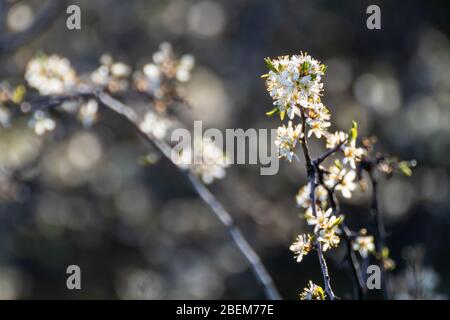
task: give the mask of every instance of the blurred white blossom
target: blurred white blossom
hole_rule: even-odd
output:
[[[167,119],[157,116],[154,112],[150,111],[145,114],[144,119],[140,125],[140,130],[145,133],[153,135],[156,139],[161,139],[165,138],[167,132],[171,125],[171,122]]]
[[[32,118],[31,118],[29,122],[29,126],[34,129],[35,133],[38,135],[42,135],[48,131],[52,131],[55,129],[56,125],[55,121],[49,117],[49,116],[46,112],[39,110],[35,112],[34,113]]]
[[[367,257],[369,253],[373,253],[375,251],[374,238],[373,236],[361,235],[362,236],[357,236],[353,242],[352,245],[353,250],[358,251],[361,256],[361,257],[365,258]]]
[[[29,85],[29,86],[37,89],[41,95],[60,95],[72,89],[76,86],[78,80],[75,72],[68,59],[60,57],[57,55],[44,56],[46,55],[30,60],[26,67],[25,78]]]
[[[194,174],[200,177],[204,183],[208,184],[212,183],[215,179],[220,179],[225,177],[226,173],[225,169],[228,167],[226,154],[221,149],[217,147],[211,139],[203,139],[199,138],[194,140],[194,150],[187,148],[183,149],[177,156],[178,158],[173,160],[181,167],[189,170]]]

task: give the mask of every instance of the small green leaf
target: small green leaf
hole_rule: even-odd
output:
[[[266,57],[268,58],[264,58],[265,63],[269,70],[274,71],[272,72],[278,73],[278,70],[270,59],[270,58]]]
[[[333,227],[337,226],[343,222],[344,218],[342,215],[340,216],[336,219],[332,225],[332,227]]]
[[[342,169],[343,167],[339,159],[336,159],[334,162],[334,164],[338,169]]]
[[[358,130],[356,121],[352,121],[352,127],[349,132],[349,141],[355,141],[358,135]]]
[[[138,157],[137,159],[137,163],[141,166],[147,166],[152,165],[158,162],[160,159],[159,155],[155,153],[150,153]]]
[[[305,61],[302,65],[302,72],[306,73],[309,69],[311,65],[310,64],[308,61]]]
[[[14,90],[12,96],[12,101],[16,104],[18,104],[22,102],[26,94],[26,89],[24,85],[18,85]]]
[[[273,109],[265,113],[267,114],[265,115],[272,116],[279,111],[279,108],[278,107],[274,107]]]
[[[383,247],[382,252],[382,258],[388,258],[389,256],[390,251],[388,247]]]
[[[412,176],[412,171],[408,162],[406,161],[402,161],[398,163],[398,167],[402,173],[409,177],[410,176]]]
[[[280,118],[283,122],[285,115],[285,111],[280,111]]]

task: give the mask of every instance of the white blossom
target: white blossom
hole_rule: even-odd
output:
[[[356,162],[359,162],[361,159],[361,157],[364,153],[364,149],[360,148],[357,148],[355,144],[355,140],[352,140],[352,141],[346,144],[343,148],[344,157],[342,161],[344,165],[345,164],[349,164],[352,169],[356,169]]]
[[[215,179],[221,179],[225,177],[226,173],[225,169],[228,167],[227,158],[222,149],[218,148],[211,139],[201,138],[194,139],[194,149],[189,147],[182,150],[177,154],[172,153],[173,161],[182,168],[190,170],[195,175],[200,177],[204,183],[208,184],[212,183]]]
[[[25,75],[25,78],[29,85],[29,86],[37,89],[41,95],[60,95],[69,90],[73,89],[77,83],[77,76],[68,59],[59,57],[58,55],[52,55],[48,56],[44,56],[33,59],[27,64]]]
[[[307,208],[311,206],[310,195],[310,184],[306,184],[306,185],[299,189],[299,190],[296,196],[296,201],[298,206],[300,207]],[[326,190],[322,185],[318,185],[315,189],[315,195],[316,201],[317,201],[322,204],[322,203],[326,203],[328,196],[328,194]]]
[[[165,42],[159,46],[159,50],[153,54],[152,62],[145,64],[140,72],[135,75],[136,81],[136,85],[139,90],[148,92],[158,98],[162,98],[164,94],[164,81],[174,79],[180,82],[185,82],[189,80],[191,76],[191,72],[195,64],[195,60],[193,56],[189,54],[185,54],[179,59],[176,58],[173,52],[172,47],[169,43]]]
[[[286,112],[289,118],[293,119],[295,115],[300,116],[299,106],[307,107],[307,104],[310,99],[316,100],[322,91],[323,85],[321,82],[321,77],[323,74],[323,68],[318,61],[314,59],[310,56],[305,54],[295,55],[291,57],[287,56],[280,57],[271,61],[272,65],[278,71],[270,70],[267,76],[266,82],[269,93],[274,100],[274,104],[278,107],[281,112]]]
[[[348,199],[351,198],[352,192],[357,188],[357,184],[354,181],[357,175],[355,171],[351,169],[343,168],[340,162],[336,162],[336,163],[329,167],[326,175],[325,176],[325,184],[330,188],[335,188],[335,190],[340,191],[343,197]]]
[[[288,161],[292,161],[292,157],[294,156],[294,149],[297,143],[303,136],[302,131],[302,126],[300,125],[293,126],[291,121],[289,121],[288,126],[283,125],[277,129],[277,135],[274,143],[278,148],[278,153],[280,158],[285,157]]]
[[[372,236],[366,236],[362,235],[364,236],[359,236],[353,241],[352,246],[353,250],[358,251],[361,256],[361,257],[365,258],[369,255],[367,254],[374,252],[375,248],[374,241],[374,237]]]
[[[301,262],[303,258],[303,256],[309,253],[312,248],[312,244],[311,241],[308,236],[303,234],[304,235],[299,235],[294,243],[290,246],[290,250],[295,253],[295,257],[297,262]]]
[[[334,230],[328,229],[323,229],[319,231],[319,234],[318,241],[322,243],[322,249],[324,252],[331,248],[335,247],[340,243],[340,239],[338,235],[336,234]]]
[[[29,126],[34,129],[35,133],[38,135],[42,135],[48,131],[51,131],[55,129],[56,125],[55,121],[48,116],[44,111],[39,110],[39,111],[34,112],[33,116],[30,120],[29,122]]]
[[[89,99],[86,103],[82,104],[78,112],[78,117],[82,124],[86,127],[90,127],[96,121],[98,114],[98,104],[96,100],[94,99]]]
[[[131,67],[126,64],[122,62],[115,62],[110,55],[104,54],[100,59],[101,65],[95,70],[91,74],[91,79],[93,83],[99,86],[103,87],[107,87],[109,91],[113,92],[117,92],[126,90],[129,86],[129,81],[128,79],[131,73]]]
[[[165,138],[166,134],[172,123],[167,119],[157,116],[154,112],[150,111],[145,114],[144,119],[139,126],[141,131],[147,134],[152,134],[156,139],[161,139]]]
[[[342,131],[337,131],[332,134],[328,134],[326,137],[326,148],[328,149],[332,149],[334,148],[343,142],[347,139],[348,139],[348,134]]]

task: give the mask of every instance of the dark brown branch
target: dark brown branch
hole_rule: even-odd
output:
[[[352,232],[344,222],[342,222],[341,226],[343,233],[343,237],[346,243],[347,258],[348,262],[352,275],[354,291],[354,297],[360,300],[364,299],[367,294],[367,289],[365,285],[363,280],[359,263],[355,253],[352,248],[352,244],[351,242],[352,236]],[[315,170],[316,170],[319,182],[325,189],[327,191],[328,199],[334,215],[338,215],[340,211],[339,204],[335,198],[334,193],[334,188],[330,188],[324,183],[323,174],[323,170],[320,169],[319,165],[315,161]]]
[[[388,277],[387,272],[384,266],[383,259],[383,251],[385,247],[386,233],[382,214],[379,207],[378,196],[378,183],[377,179],[374,174],[373,163],[366,163],[364,167],[368,174],[371,182],[372,188],[372,198],[370,207],[370,211],[375,227],[375,246],[378,260],[381,271],[382,289],[384,298],[388,300],[390,297],[388,285]]]
[[[333,148],[327,151],[323,154],[314,160],[313,163],[318,166],[319,165],[330,156],[339,150],[340,148],[347,140],[345,140],[341,142]]]
[[[315,196],[316,180],[316,173],[315,168],[311,159],[307,142],[306,137],[306,124],[304,112],[302,107],[300,106],[301,113],[302,127],[302,133],[301,142],[302,148],[306,163],[308,180],[310,185],[310,199],[312,207],[313,215],[317,217]],[[331,300],[335,300],[336,298],[331,286],[331,280],[329,274],[328,267],[325,258],[323,254],[321,243],[316,239],[315,245],[322,273],[324,280],[325,290],[327,294]]]

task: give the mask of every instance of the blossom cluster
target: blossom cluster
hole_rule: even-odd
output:
[[[179,59],[175,57],[172,47],[169,43],[165,42],[160,45],[158,52],[153,53],[152,62],[145,64],[140,71],[138,71],[133,75],[135,88],[139,91],[147,94],[151,96],[155,99],[155,107],[159,110],[165,110],[170,103],[179,96],[176,84],[187,82],[191,77],[191,73],[195,63],[195,58],[189,54],[182,55]]]
[[[226,155],[221,148],[220,148],[209,138],[199,138],[195,138],[193,147],[184,148],[177,154],[175,154],[175,161],[181,168],[188,169],[193,173],[201,178],[204,183],[209,184],[211,183],[216,179],[224,178],[226,174],[225,170],[228,166],[228,160]]]
[[[130,92],[138,93],[144,97],[149,98],[151,102],[140,119],[136,123],[141,131],[154,139],[165,140],[168,135],[168,130],[175,126],[175,122],[170,119],[166,110],[172,102],[182,99],[178,91],[178,85],[189,80],[196,60],[192,55],[186,54],[177,59],[174,53],[172,47],[169,43],[162,43],[157,51],[152,56],[152,60],[136,71],[129,65],[123,62],[114,60],[112,56],[106,54],[100,57],[100,65],[87,76],[78,76],[68,59],[55,55],[46,55],[42,54],[30,61],[27,65],[25,77],[29,87],[37,90],[40,95],[51,96],[64,96],[75,95],[79,92],[89,92],[89,89],[102,90],[112,95],[124,95]],[[226,155],[210,141],[194,141],[195,149],[202,149],[201,159],[195,159],[199,156],[190,150],[186,150],[180,155],[182,166],[201,178],[206,183],[211,183],[213,180],[223,178],[226,174],[225,170],[227,166]],[[77,99],[68,103],[62,103],[62,110],[76,114],[83,126],[89,127],[97,121],[99,105],[95,98]],[[56,121],[52,119],[49,112],[38,110],[32,113],[29,125],[38,136],[56,129]],[[9,123],[10,117],[9,108],[3,107],[4,101],[14,100],[17,105],[17,93],[11,89],[6,90],[2,84],[0,92],[0,123],[6,127]]]
[[[29,85],[29,86],[37,89],[41,95],[60,95],[71,91],[76,88],[78,82],[78,78],[75,71],[72,67],[70,61],[57,55],[45,56],[47,55],[42,55],[28,62],[25,74],[25,78]]]
[[[263,77],[268,91],[273,100],[274,107],[267,115],[279,114],[281,121],[287,116],[288,120],[287,124],[283,123],[278,127],[275,142],[280,158],[285,158],[290,162],[294,159],[298,159],[296,152],[297,146],[303,144],[302,148],[304,153],[308,152],[307,140],[312,138],[325,139],[325,148],[329,150],[329,155],[340,153],[341,157],[325,169],[320,162],[317,166],[321,173],[320,182],[316,176],[298,191],[296,198],[297,206],[305,210],[302,215],[313,232],[299,235],[289,249],[293,252],[297,262],[301,262],[310,251],[320,247],[322,252],[336,247],[340,244],[342,231],[341,226],[344,220],[344,216],[337,213],[331,205],[333,194],[339,192],[344,199],[349,199],[358,187],[357,174],[357,163],[364,158],[366,150],[356,145],[357,131],[357,126],[355,122],[347,134],[342,131],[328,132],[331,125],[331,115],[329,109],[323,104],[321,99],[323,90],[322,78],[325,73],[326,67],[318,61],[305,53],[299,55],[285,56],[274,59],[266,58],[265,62],[269,70]],[[352,239],[351,249],[356,251],[365,259],[369,253],[374,253],[374,241],[372,236],[361,233],[361,235]],[[319,287],[311,282],[301,295],[301,299],[313,299],[322,298],[325,296],[317,293]],[[305,153],[305,158],[310,156]],[[314,190],[310,189],[314,184]]]
[[[110,55],[106,54],[100,57],[100,66],[96,70],[91,73],[91,79],[94,84],[103,88],[107,88],[111,92],[118,92],[127,90],[129,87],[129,81],[128,79],[131,74],[132,68],[126,64],[122,62],[116,62]]]

